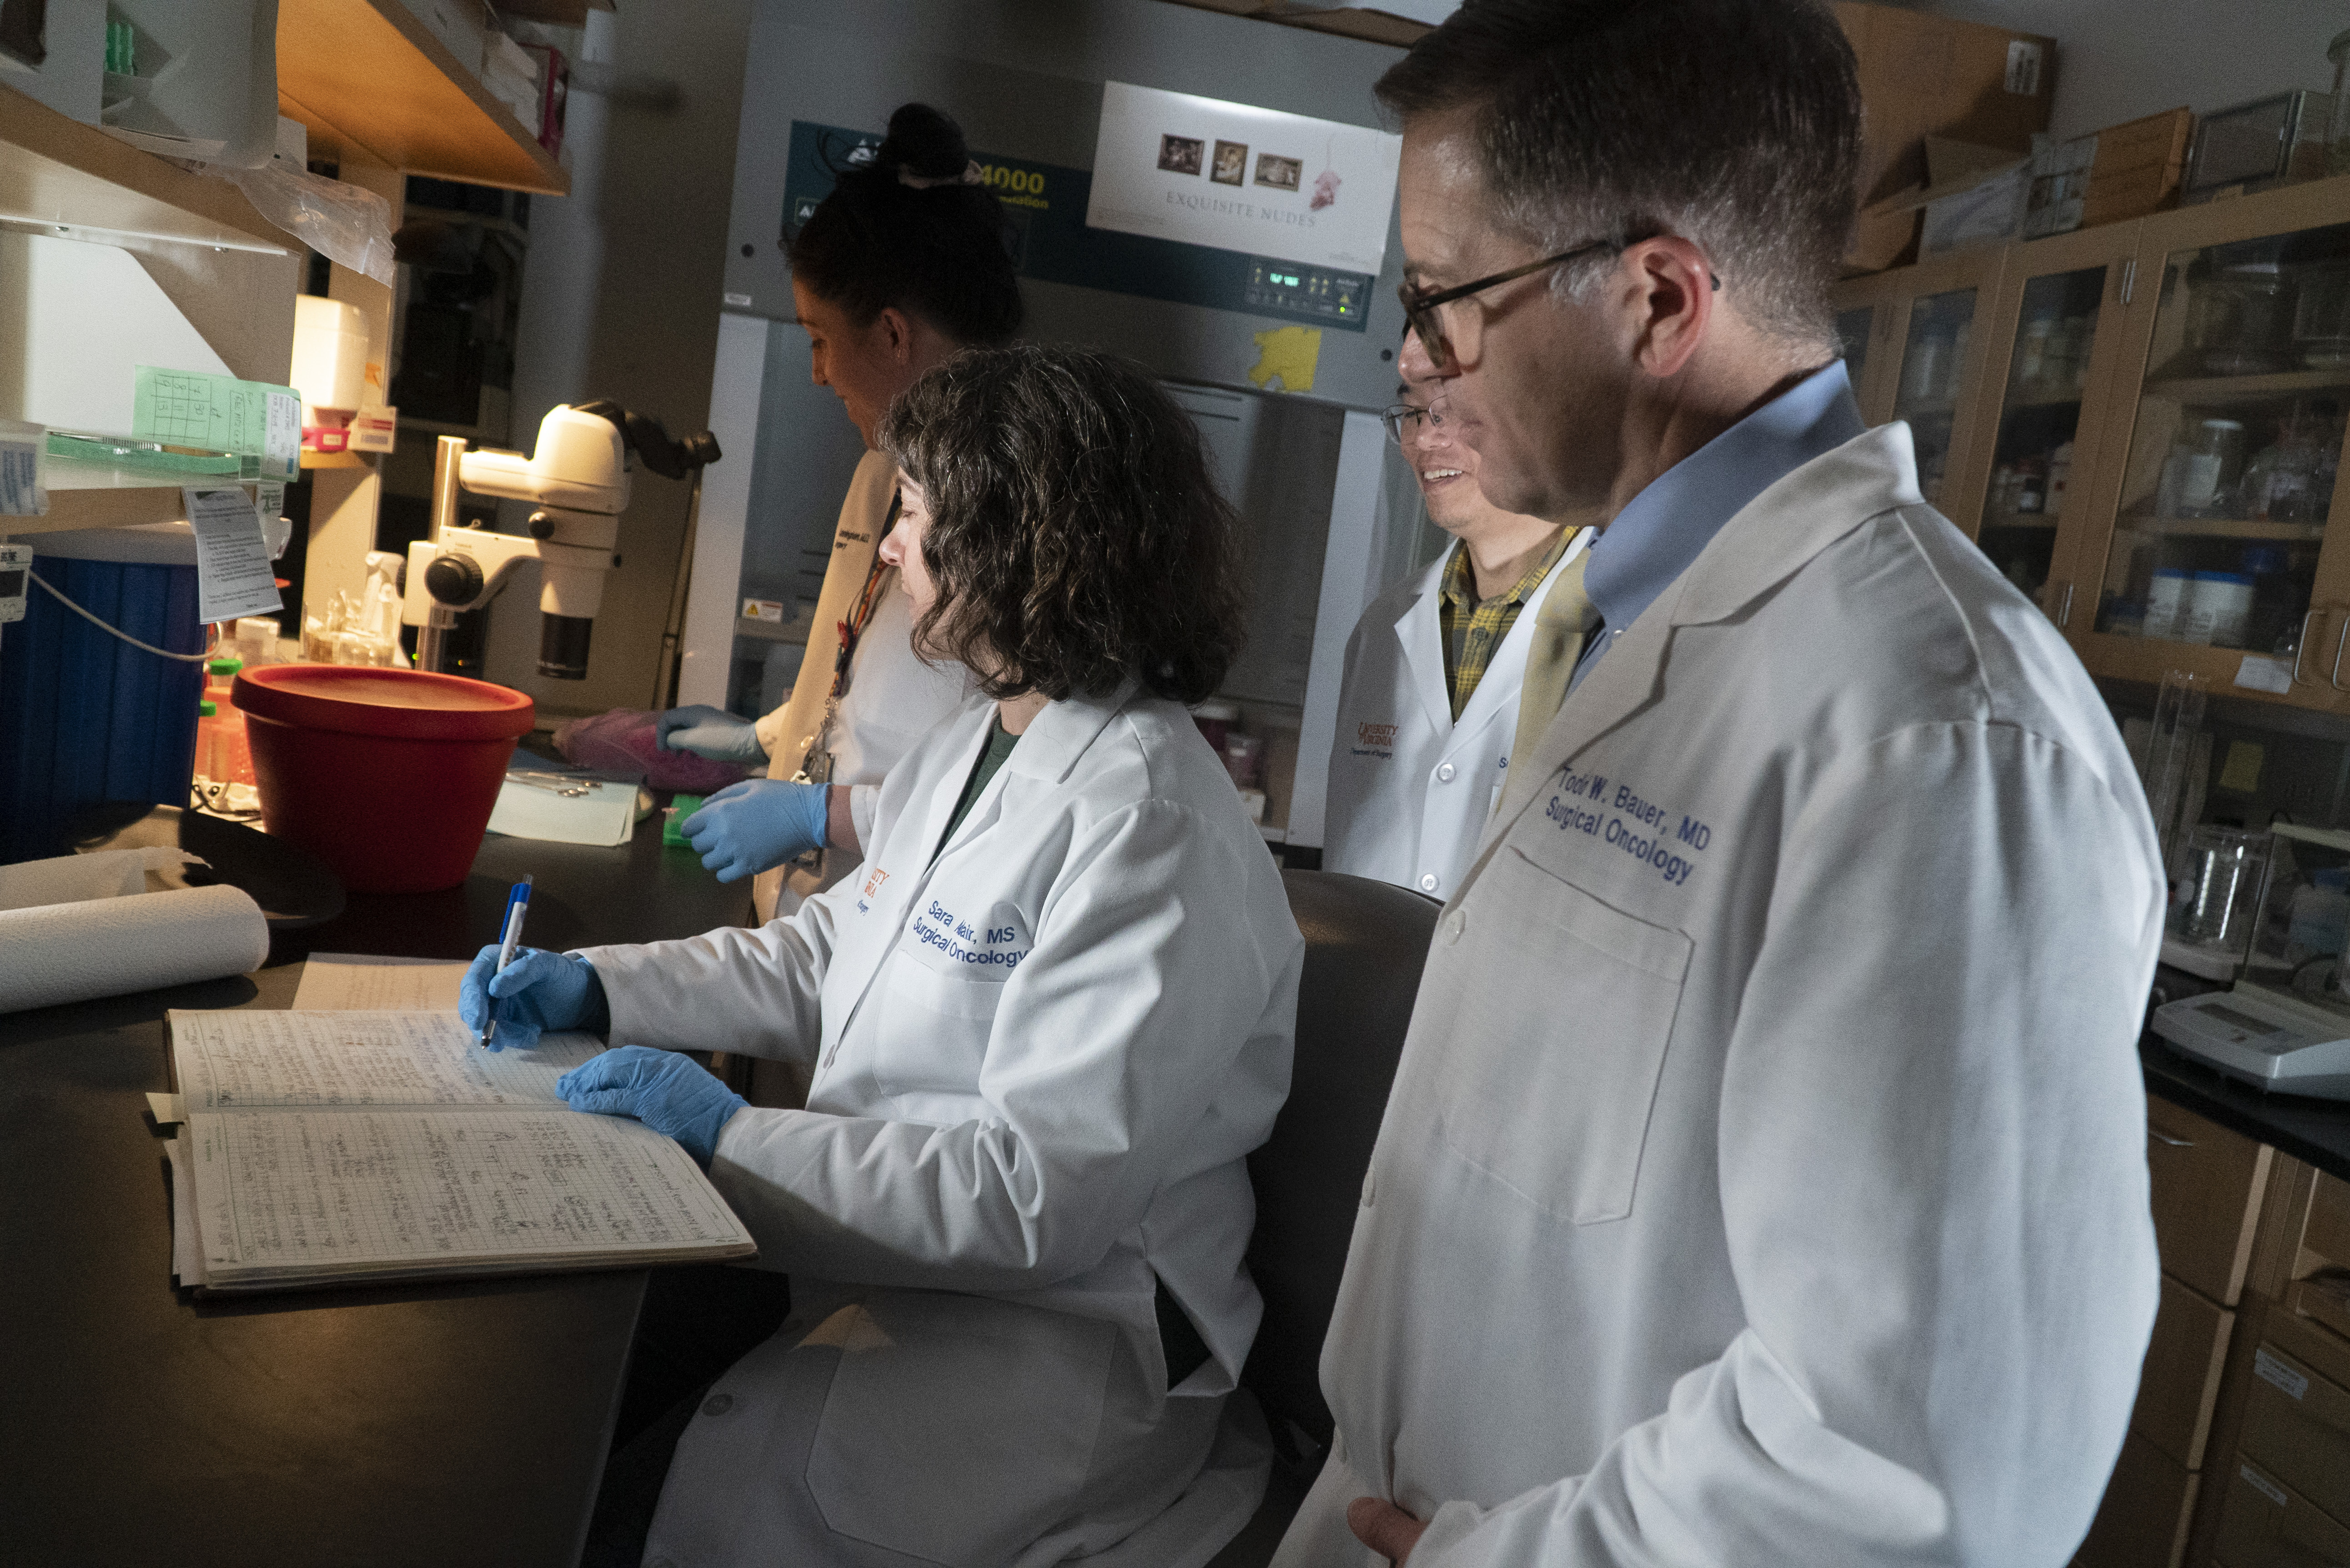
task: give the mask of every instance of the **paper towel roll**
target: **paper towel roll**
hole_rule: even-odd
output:
[[[0,911],[0,1012],[54,1005],[248,972],[265,962],[270,944],[266,921],[257,904],[240,888],[213,886]]]

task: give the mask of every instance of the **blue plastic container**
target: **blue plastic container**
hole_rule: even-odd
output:
[[[137,801],[185,805],[189,800],[203,665],[151,655],[75,614],[36,586],[28,585],[26,619],[0,628],[0,864],[70,853],[66,826],[78,813],[102,801]],[[182,526],[29,535],[35,573],[107,623],[156,647],[193,654],[202,649],[192,534]]]

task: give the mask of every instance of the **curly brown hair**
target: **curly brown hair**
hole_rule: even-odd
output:
[[[1243,618],[1233,511],[1214,486],[1192,421],[1142,367],[1115,356],[1065,348],[1024,345],[967,351],[925,374],[895,400],[879,432],[879,445],[925,493],[930,515],[921,553],[939,596],[914,630],[916,647],[957,659],[974,670],[981,690],[997,701],[1037,691],[1053,700],[1110,694],[1129,678],[1161,698],[1195,704],[1218,689],[1242,641]]]

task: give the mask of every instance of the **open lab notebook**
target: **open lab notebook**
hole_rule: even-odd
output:
[[[754,1256],[755,1245],[702,1170],[675,1142],[632,1120],[572,1112],[555,1091],[556,1078],[603,1048],[588,1035],[550,1033],[530,1051],[485,1052],[452,1012],[307,1012],[247,1010],[169,1013],[176,1100],[159,1114],[184,1119],[171,1150],[174,1191],[174,1272],[181,1283],[210,1293],[733,1260]]]

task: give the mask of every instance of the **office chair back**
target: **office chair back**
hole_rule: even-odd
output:
[[[1277,1430],[1292,1422],[1321,1447],[1330,1441],[1334,1422],[1318,1386],[1318,1361],[1336,1298],[1363,1183],[1401,1050],[1440,904],[1387,883],[1333,873],[1289,870],[1282,874],[1293,913],[1305,939],[1291,1092],[1268,1141],[1248,1158],[1258,1212],[1246,1260],[1264,1303],[1264,1314],[1243,1376]]]

